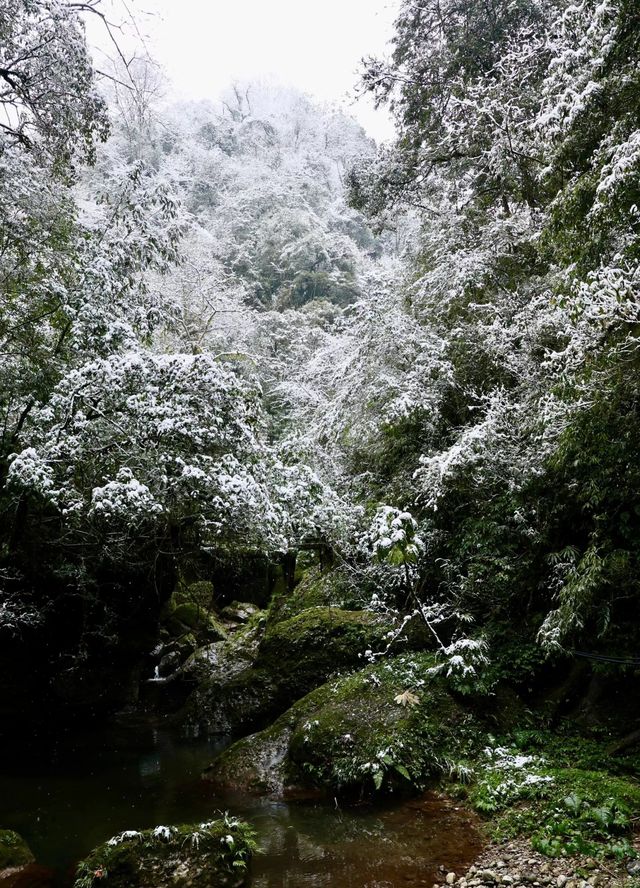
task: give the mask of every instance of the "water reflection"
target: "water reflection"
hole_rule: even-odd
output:
[[[47,755],[18,756],[0,753],[0,825],[19,831],[31,845],[39,863],[55,869],[57,886],[68,885],[74,863],[96,845],[123,829],[140,829],[162,824],[202,821],[213,817],[221,809],[248,818],[257,830],[261,851],[252,863],[251,888],[322,888],[327,885],[349,888],[397,888],[408,885],[432,885],[438,863],[456,870],[479,850],[479,838],[470,817],[450,803],[427,797],[380,811],[365,808],[342,810],[330,805],[277,803],[267,800],[212,796],[211,785],[200,780],[201,771],[225,742],[185,742],[167,731],[128,725],[60,739]]]
[[[262,852],[254,861],[251,885],[255,888],[321,888],[326,885],[338,885],[347,888],[397,888],[402,885],[432,885],[439,863],[458,870],[481,848],[473,820],[450,803],[427,797],[384,811],[361,810],[337,811],[325,807],[289,806],[258,819]]]

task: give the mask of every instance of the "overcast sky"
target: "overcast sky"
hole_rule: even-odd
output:
[[[360,60],[364,55],[384,54],[400,0],[239,0],[131,0],[128,5],[136,20],[149,52],[164,68],[178,95],[189,98],[215,98],[232,80],[270,76],[285,84],[292,84],[323,101],[343,103],[378,141],[392,136],[392,126],[386,111],[375,111],[370,101],[363,99],[351,105]],[[112,18],[122,20],[122,9],[127,0],[107,0],[113,10]],[[92,24],[89,38],[107,48],[107,44]],[[125,44],[131,46],[131,26]]]

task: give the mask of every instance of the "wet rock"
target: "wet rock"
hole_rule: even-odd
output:
[[[279,797],[293,794],[288,777],[287,757],[293,729],[291,725],[284,726],[277,723],[272,728],[243,739],[231,747],[232,752],[220,761],[215,762],[204,772],[203,777],[217,785],[228,789]]]
[[[171,651],[163,656],[158,665],[158,675],[161,677],[167,677],[172,674],[181,666],[184,661],[181,655],[178,651]]]
[[[253,604],[245,602],[240,602],[234,601],[221,610],[220,615],[223,620],[230,623],[239,625],[248,623],[253,617],[260,613],[260,608]]]
[[[405,705],[398,701],[412,674],[426,675],[433,661],[432,655],[423,654],[383,661],[351,675],[328,682],[299,701],[266,730],[245,738],[224,751],[208,770],[207,777],[219,786],[254,791],[267,788],[276,795],[319,792],[333,796],[355,794],[370,795],[388,792],[411,792],[416,785],[439,772],[438,763],[444,757],[455,757],[461,727],[474,728],[483,736],[474,717],[454,700],[442,682],[435,678],[421,688],[415,704]],[[383,753],[385,749],[403,751],[395,756]]]
[[[145,831],[125,831],[97,848],[80,864],[76,873],[75,888],[83,888],[88,884],[98,884],[107,888],[130,888],[135,885],[157,888],[209,888],[213,885],[238,888],[246,883],[246,865],[254,848],[253,833],[247,824],[234,818],[226,818],[200,824],[177,826],[161,826]]]
[[[184,708],[175,718],[189,729],[211,734],[245,734],[268,723],[339,670],[346,670],[362,664],[362,652],[383,643],[389,624],[369,612],[353,612],[330,608],[313,608],[266,631],[262,625],[253,623],[235,633],[227,640],[199,649],[175,675],[176,682],[190,682],[193,690]]]
[[[215,642],[195,651],[171,678],[168,684],[184,688],[186,692],[181,701],[181,707],[173,718],[190,734],[231,734],[261,726],[272,714],[277,715],[277,685],[270,673],[255,667],[261,633],[257,627],[237,632],[227,640]]]
[[[0,829],[0,872],[11,869],[22,867],[33,862],[35,858],[25,840],[17,833],[12,830],[8,830]]]

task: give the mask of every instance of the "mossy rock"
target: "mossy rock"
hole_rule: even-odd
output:
[[[0,872],[6,869],[24,866],[33,862],[35,858],[26,842],[22,838],[19,834],[11,830],[0,829]]]
[[[317,565],[305,571],[301,579],[291,592],[283,584],[276,586],[269,609],[268,618],[269,625],[289,619],[312,607],[334,607],[351,610],[360,610],[365,607],[370,597],[365,591],[356,588],[342,569],[323,570]]]
[[[331,795],[369,795],[378,792],[422,790],[429,780],[456,768],[486,742],[485,729],[478,719],[448,692],[442,680],[428,673],[434,661],[430,655],[418,654],[399,657],[372,665],[352,675],[328,682],[299,701],[266,730],[239,741],[222,753],[207,772],[207,777],[220,786],[282,796],[316,790]]]
[[[261,609],[252,603],[233,601],[222,609],[220,613],[222,619],[237,624],[246,624],[258,618],[262,613]]]
[[[255,846],[253,830],[246,823],[227,816],[222,819],[200,824],[165,827],[140,832],[128,831],[116,836],[97,848],[78,866],[74,888],[168,888],[214,888],[221,886],[237,888],[247,883],[246,867]]]
[[[291,702],[321,684],[331,675],[339,671],[360,666],[367,651],[383,649],[391,626],[385,619],[368,611],[348,611],[331,607],[312,607],[287,620],[268,627],[260,645],[256,666],[277,675],[279,683]]]
[[[278,624],[264,634],[260,623],[250,625],[224,642],[213,644],[197,651],[177,673],[177,679],[192,681],[195,687],[178,718],[191,731],[219,734],[238,734],[256,729],[276,717],[294,702],[341,670],[349,670],[362,664],[365,650],[382,648],[389,625],[371,612],[342,610],[334,608],[312,608],[293,618]]]
[[[174,593],[174,600],[177,605],[184,603],[192,604],[206,611],[210,611],[214,605],[214,587],[212,582],[204,580],[188,584],[179,583]]]
[[[247,728],[254,729],[273,714],[277,695],[277,687],[268,672],[255,669],[255,663],[262,628],[255,626],[247,626],[224,641],[216,642],[198,649],[175,674],[175,681],[193,687],[186,702],[174,718],[192,734],[236,734]]]
[[[317,565],[306,570],[301,580],[291,592],[283,588],[275,591],[267,613],[267,634],[278,624],[287,621],[313,608],[332,608],[344,611],[365,611],[370,603],[372,590],[356,586],[348,573],[339,566],[325,571]],[[433,647],[433,637],[422,620],[416,616],[407,623],[394,645],[394,653],[399,653],[403,650],[429,649]]]
[[[211,642],[226,638],[226,630],[213,613],[192,602],[183,602],[169,607],[163,615],[162,624],[173,638],[179,638],[187,634],[193,634],[199,639]]]

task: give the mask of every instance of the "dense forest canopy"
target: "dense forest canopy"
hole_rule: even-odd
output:
[[[139,612],[152,640],[158,610],[178,579],[212,558],[220,565],[246,551],[276,561],[308,545],[324,547],[380,610],[423,619],[446,672],[491,686],[505,670],[579,647],[630,654],[637,642],[640,525],[637,373],[640,138],[639,13],[632,1],[404,0],[390,58],[365,61],[361,87],[394,112],[398,139],[378,149],[352,119],[293,90],[268,83],[235,83],[218,102],[173,104],[163,99],[162,75],[150,59],[115,64],[108,77],[96,75],[85,41],[82,15],[101,15],[100,4],[44,0],[5,0],[0,9],[2,363],[0,368],[2,556],[0,634],[13,652],[65,622],[51,677],[128,643],[122,621]]]

